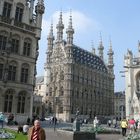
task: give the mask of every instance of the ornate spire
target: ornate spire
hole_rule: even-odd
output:
[[[113,67],[114,69],[113,57],[114,53],[112,49],[112,43],[110,39],[110,44],[108,54],[107,52],[108,56],[108,68],[110,73],[114,74],[114,70]]]
[[[61,42],[63,39],[63,33],[64,25],[62,19],[62,10],[60,13],[59,21],[56,27],[57,29],[57,42]]]
[[[53,24],[51,23],[50,31],[48,37],[47,36],[48,44],[48,51],[51,51],[53,47],[54,36],[53,33]]]
[[[92,50],[92,54],[94,54],[95,56],[96,52],[93,41],[91,42]]]
[[[73,44],[73,38],[74,30],[72,26],[72,17],[71,12],[70,10],[70,15],[68,27],[66,30],[67,36],[67,44]]]
[[[47,62],[51,62],[50,61],[51,58],[50,58],[52,54],[53,48],[54,35],[53,34],[53,24],[51,23],[50,31],[48,37],[47,36],[48,43],[48,47],[46,55],[47,53]]]
[[[99,56],[103,61],[103,55],[104,45],[103,47],[101,32],[100,34],[100,40],[98,49],[99,51]]]
[[[48,37],[49,38],[53,39],[54,41],[53,30],[53,23],[51,23],[50,30]]]

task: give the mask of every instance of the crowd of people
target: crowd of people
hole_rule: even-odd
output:
[[[119,127],[121,127],[122,131],[122,135],[125,136],[126,136],[127,129],[128,130],[130,131],[127,133],[132,134],[136,132],[137,132],[138,129],[140,129],[140,121],[139,120],[135,120],[134,118],[128,120],[125,118],[124,117],[121,121],[117,121],[116,119],[111,120],[110,118],[108,121],[108,126],[111,127],[113,125],[114,128]]]
[[[46,138],[44,129],[41,128],[39,118],[37,116],[33,116],[32,121],[28,116],[26,123],[23,125],[16,124],[14,120],[14,115],[12,114],[10,114],[6,117],[1,111],[0,113],[0,118],[1,128],[5,127],[4,126],[4,122],[6,122],[8,126],[9,125],[14,124],[18,125],[18,129],[17,132],[19,133],[23,133],[25,135],[29,134],[28,135],[28,140],[34,140],[35,137],[40,138],[40,140],[45,140],[45,138]],[[114,128],[119,127],[122,129],[122,135],[125,136],[126,136],[127,129],[128,130],[130,131],[128,133],[132,134],[138,131],[136,130],[139,129],[140,129],[140,121],[133,118],[128,120],[125,118],[124,118],[120,121],[118,121],[114,118],[113,120],[109,119],[107,123],[108,127],[112,127],[113,126]],[[99,121],[96,116],[93,121],[93,124],[96,129],[99,125]],[[53,116],[50,122],[51,125],[52,123],[55,127],[57,123],[57,119],[55,116]],[[36,136],[35,134],[36,132]]]
[[[133,118],[129,120],[126,120],[125,118],[121,120],[121,121],[122,135],[125,136],[126,134],[127,129],[129,129],[129,133],[131,134],[138,131],[136,130],[139,129],[140,129],[140,121],[138,120],[136,120]]]

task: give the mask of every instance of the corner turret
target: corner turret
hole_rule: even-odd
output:
[[[36,6],[35,5],[36,19],[36,26],[38,29],[37,28],[37,33],[36,37],[40,38],[41,36],[41,29],[42,21],[42,17],[44,13],[45,9],[44,2],[44,0],[38,0],[38,2]]]

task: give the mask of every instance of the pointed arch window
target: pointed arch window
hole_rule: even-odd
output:
[[[22,113],[22,115],[25,111],[25,105],[26,93],[25,92],[21,92],[20,94],[19,92],[18,98],[17,111],[17,113]]]
[[[29,65],[27,64],[23,64],[21,68],[21,78],[20,78],[22,83],[27,83],[28,82],[29,70]]]
[[[23,12],[23,8],[24,8],[22,4],[18,3],[16,8],[15,17],[15,21],[20,22],[22,22]]]
[[[64,89],[65,88],[61,87],[60,92],[60,96],[63,96],[64,94]]]
[[[64,71],[61,71],[60,77],[62,81],[63,79],[64,81]]]
[[[15,62],[11,62],[9,66],[8,73],[8,80],[11,81],[15,81],[16,79],[16,70],[17,66]]]
[[[19,38],[20,37],[16,36],[12,38],[12,44],[11,49],[11,53],[13,53],[17,54],[19,51]]]
[[[4,60],[2,59],[0,59],[0,79],[1,81],[3,77],[4,65]]]
[[[4,112],[8,112],[8,113],[12,112],[13,96],[14,92],[14,91],[10,89],[6,91],[4,99]]]
[[[8,3],[9,2],[4,2],[3,12],[2,15],[3,17],[10,18],[10,16],[12,4]]]
[[[0,50],[5,50],[6,48],[7,36],[1,35],[0,36]]]
[[[136,85],[137,91],[139,91],[140,93],[140,73],[139,73],[136,78]]]
[[[50,80],[52,83],[53,79],[53,73],[51,73],[50,76]]]
[[[23,55],[28,56],[30,56],[31,48],[31,40],[29,39],[25,39],[24,44],[23,51]]]
[[[49,91],[49,96],[52,96],[52,88],[50,88]]]

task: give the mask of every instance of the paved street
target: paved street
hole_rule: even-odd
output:
[[[47,122],[42,122],[41,124],[44,129],[45,129],[47,138],[46,140],[61,140],[61,137],[59,133],[58,135],[57,129],[60,128],[64,127],[66,128],[68,127],[72,127],[72,124],[70,123],[62,123],[56,126],[56,131],[54,131],[53,125],[51,125]],[[99,134],[97,135],[96,136],[96,140],[123,140],[121,134]],[[12,126],[9,128],[17,130],[17,126]],[[7,127],[6,125],[5,127]],[[67,140],[69,140],[68,138]]]
[[[111,134],[103,134],[105,135],[101,134],[96,136],[96,140],[122,140],[123,137],[121,135]],[[49,128],[45,129],[46,131],[47,140],[61,140],[59,135],[56,130],[54,133],[53,129],[47,129]]]
[[[61,140],[59,134],[57,132],[57,128],[56,128],[56,129],[55,133],[52,124],[51,126],[48,122],[44,123],[43,121],[42,125],[45,129],[47,137],[47,140]],[[119,134],[100,134],[96,136],[96,140],[122,140],[123,137]],[[72,127],[72,124],[70,123],[60,123],[60,124],[55,127],[57,127],[59,128],[66,127]]]

